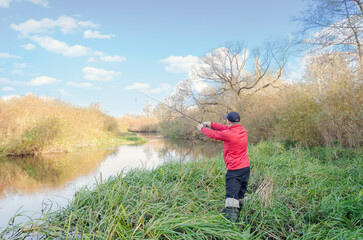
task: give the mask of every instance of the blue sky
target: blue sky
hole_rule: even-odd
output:
[[[187,78],[190,66],[207,53],[232,41],[243,41],[248,48],[256,48],[270,39],[279,38],[286,38],[298,30],[297,23],[290,21],[292,17],[298,15],[303,8],[303,0],[224,0],[185,0],[181,1],[165,0],[57,0],[0,0],[0,97],[23,96],[30,93],[40,96],[47,96],[79,106],[85,107],[98,102],[106,113],[118,117],[124,114],[141,114],[146,102],[156,103],[139,93],[141,91],[161,100],[172,93],[177,83]],[[292,71],[296,73],[296,66],[290,64]]]

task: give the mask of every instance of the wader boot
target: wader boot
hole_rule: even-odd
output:
[[[235,223],[238,222],[239,218],[239,214],[240,212],[239,208],[233,207],[226,207],[226,211],[227,219]]]
[[[239,201],[233,198],[226,198],[225,212],[227,216],[228,217],[226,218],[235,223],[238,222],[239,218],[240,208],[241,210],[240,206]]]

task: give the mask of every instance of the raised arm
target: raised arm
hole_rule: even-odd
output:
[[[226,140],[226,135],[225,137],[224,131],[213,130],[209,128],[205,127],[203,127],[202,129],[201,127],[201,132],[207,136],[213,139],[218,140],[222,140],[222,141]]]
[[[211,128],[216,130],[221,131],[229,128],[227,127],[229,126],[221,124],[213,122],[211,124]]]

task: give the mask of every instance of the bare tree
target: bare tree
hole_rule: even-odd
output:
[[[189,86],[190,96],[199,106],[216,105],[220,105],[225,106],[228,112],[229,102],[242,97],[245,94],[251,94],[267,87],[278,87],[278,83],[282,76],[289,54],[290,44],[281,43],[280,44],[272,43],[266,44],[265,48],[261,49],[256,49],[253,53],[253,63],[250,61],[249,52],[241,43],[231,44],[227,47],[221,47],[207,54],[201,59],[201,63],[195,66],[192,70],[191,78],[187,81],[190,85],[200,82],[207,83],[202,91],[194,91],[193,86]]]
[[[361,0],[306,0],[308,7],[305,11],[302,12],[300,17],[295,18],[296,21],[300,21],[303,25],[303,29],[302,32],[305,37],[304,43],[311,45],[316,46],[313,51],[330,51],[335,50],[354,53],[353,55],[359,63],[360,67],[362,63],[363,19],[363,6]]]
[[[150,117],[152,117],[153,113],[153,108],[152,104],[148,101],[147,101],[143,109],[143,114],[144,112],[145,116]]]

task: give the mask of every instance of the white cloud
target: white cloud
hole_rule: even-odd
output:
[[[144,91],[150,88],[150,85],[146,83],[143,83],[135,82],[131,85],[129,85],[124,88],[127,90],[133,90]]]
[[[4,78],[0,77],[0,84],[7,84],[11,82],[8,78]]]
[[[25,63],[15,63],[12,65],[16,68],[24,68],[28,65]]]
[[[189,72],[191,68],[194,64],[199,63],[200,59],[198,57],[190,55],[188,55],[184,57],[182,56],[171,56],[165,59],[159,61],[168,65],[164,67],[166,71],[176,73]]]
[[[104,34],[102,34],[98,31],[97,31],[88,30],[84,31],[84,38],[89,39],[110,39],[116,35],[113,34],[108,34],[110,35]]]
[[[114,56],[101,56],[100,59],[101,61],[108,62],[121,62],[126,60],[126,58],[125,57],[121,57],[121,56],[116,55]]]
[[[11,91],[15,91],[15,89],[11,87],[4,87],[3,86],[2,91],[7,92]]]
[[[204,80],[199,79],[195,79],[193,80],[192,81],[192,86],[191,84],[192,89],[196,90],[197,92],[201,92],[209,86]]]
[[[64,42],[59,41],[54,39],[50,37],[45,37],[33,36],[35,37],[31,37],[31,39],[37,42],[40,46],[49,51],[54,53],[61,54],[64,56],[77,57],[87,55],[91,53],[91,49],[80,45],[69,46]]]
[[[148,83],[143,83],[135,82],[131,85],[129,85],[124,88],[127,90],[135,90],[144,93],[149,93],[147,94],[156,93],[167,92],[169,91],[171,87],[169,84],[165,83],[160,84],[160,87],[152,89]]]
[[[46,7],[48,7],[48,0],[25,0],[27,1],[37,5],[42,5]]]
[[[10,2],[13,0],[0,0],[0,7],[5,8],[9,8]]]
[[[97,59],[93,57],[90,57],[87,61],[91,63],[97,62]]]
[[[82,69],[82,70],[84,74],[84,78],[91,81],[111,81],[117,76],[121,75],[121,73],[110,70],[100,69],[92,67],[86,67]]]
[[[352,32],[352,27],[357,28],[362,28],[363,26],[363,20],[362,16],[354,16],[348,19],[343,19],[339,21],[321,29],[322,30],[318,31],[313,35],[318,39],[325,39],[325,41],[331,41],[332,44],[341,44],[349,39],[349,37],[353,37],[354,35]]]
[[[70,86],[72,86],[82,88],[92,88],[94,87],[92,83],[86,82],[80,83],[72,82],[73,81],[69,82],[65,85]]]
[[[39,86],[49,84],[60,82],[60,80],[57,80],[57,79],[45,76],[41,76],[36,78],[35,78],[31,80],[28,84],[29,85],[35,86]]]
[[[92,57],[88,59],[88,62],[95,62],[99,61],[95,58],[98,57],[100,61],[107,62],[120,62],[128,60],[125,58],[127,57],[122,57],[118,55],[110,56],[103,52],[99,51],[95,51],[94,50],[93,55],[97,57],[93,57]]]
[[[20,46],[26,50],[32,50],[36,48],[36,46],[34,44],[30,43]]]
[[[187,78],[177,83],[172,94],[171,95],[172,99],[174,97],[177,99],[184,98],[188,98],[189,92],[192,91],[198,93],[202,92],[202,91],[208,87],[208,85],[203,79]],[[183,96],[185,97],[180,97]]]
[[[151,89],[147,92],[149,93],[155,93],[168,92],[171,88],[172,87],[168,84],[166,83],[162,83],[159,85],[161,86],[153,89]]]
[[[300,82],[304,80],[305,71],[306,71],[307,64],[311,59],[312,55],[306,54],[308,55],[305,55],[301,58],[296,59],[296,61],[294,62],[289,62],[287,65],[285,72],[286,72],[285,75],[284,81],[288,82],[289,83],[293,83]]]
[[[94,22],[88,21],[78,21],[78,25],[83,27],[86,28],[97,28],[101,25],[97,24],[92,23]]]
[[[79,96],[77,94],[73,94],[69,93],[63,89],[60,89],[59,91],[60,95],[65,96]]]
[[[1,53],[0,54],[0,58],[15,58],[13,59],[17,58],[21,58],[18,56],[12,55],[8,53],[4,52],[3,52]]]
[[[23,0],[24,1],[30,2],[37,5],[42,5],[46,7],[48,7],[48,0]],[[14,1],[12,0],[0,0],[0,7],[7,8],[9,8],[10,2]],[[16,0],[19,2],[22,0],[20,0]]]
[[[103,52],[99,51],[95,51],[94,54],[97,56],[104,56],[107,55]]]
[[[12,74],[21,75],[23,75],[24,74],[22,70],[18,69],[15,69],[11,71]]]
[[[81,27],[96,27],[100,26],[88,21],[78,21],[71,17],[65,16],[61,16],[55,20],[47,18],[44,18],[38,21],[34,19],[30,19],[25,22],[18,24],[11,23],[10,28],[19,32],[19,37],[23,38],[24,37],[28,37],[32,34],[48,34],[53,30],[58,28],[61,32],[65,34],[69,34],[73,32],[77,29]]]

